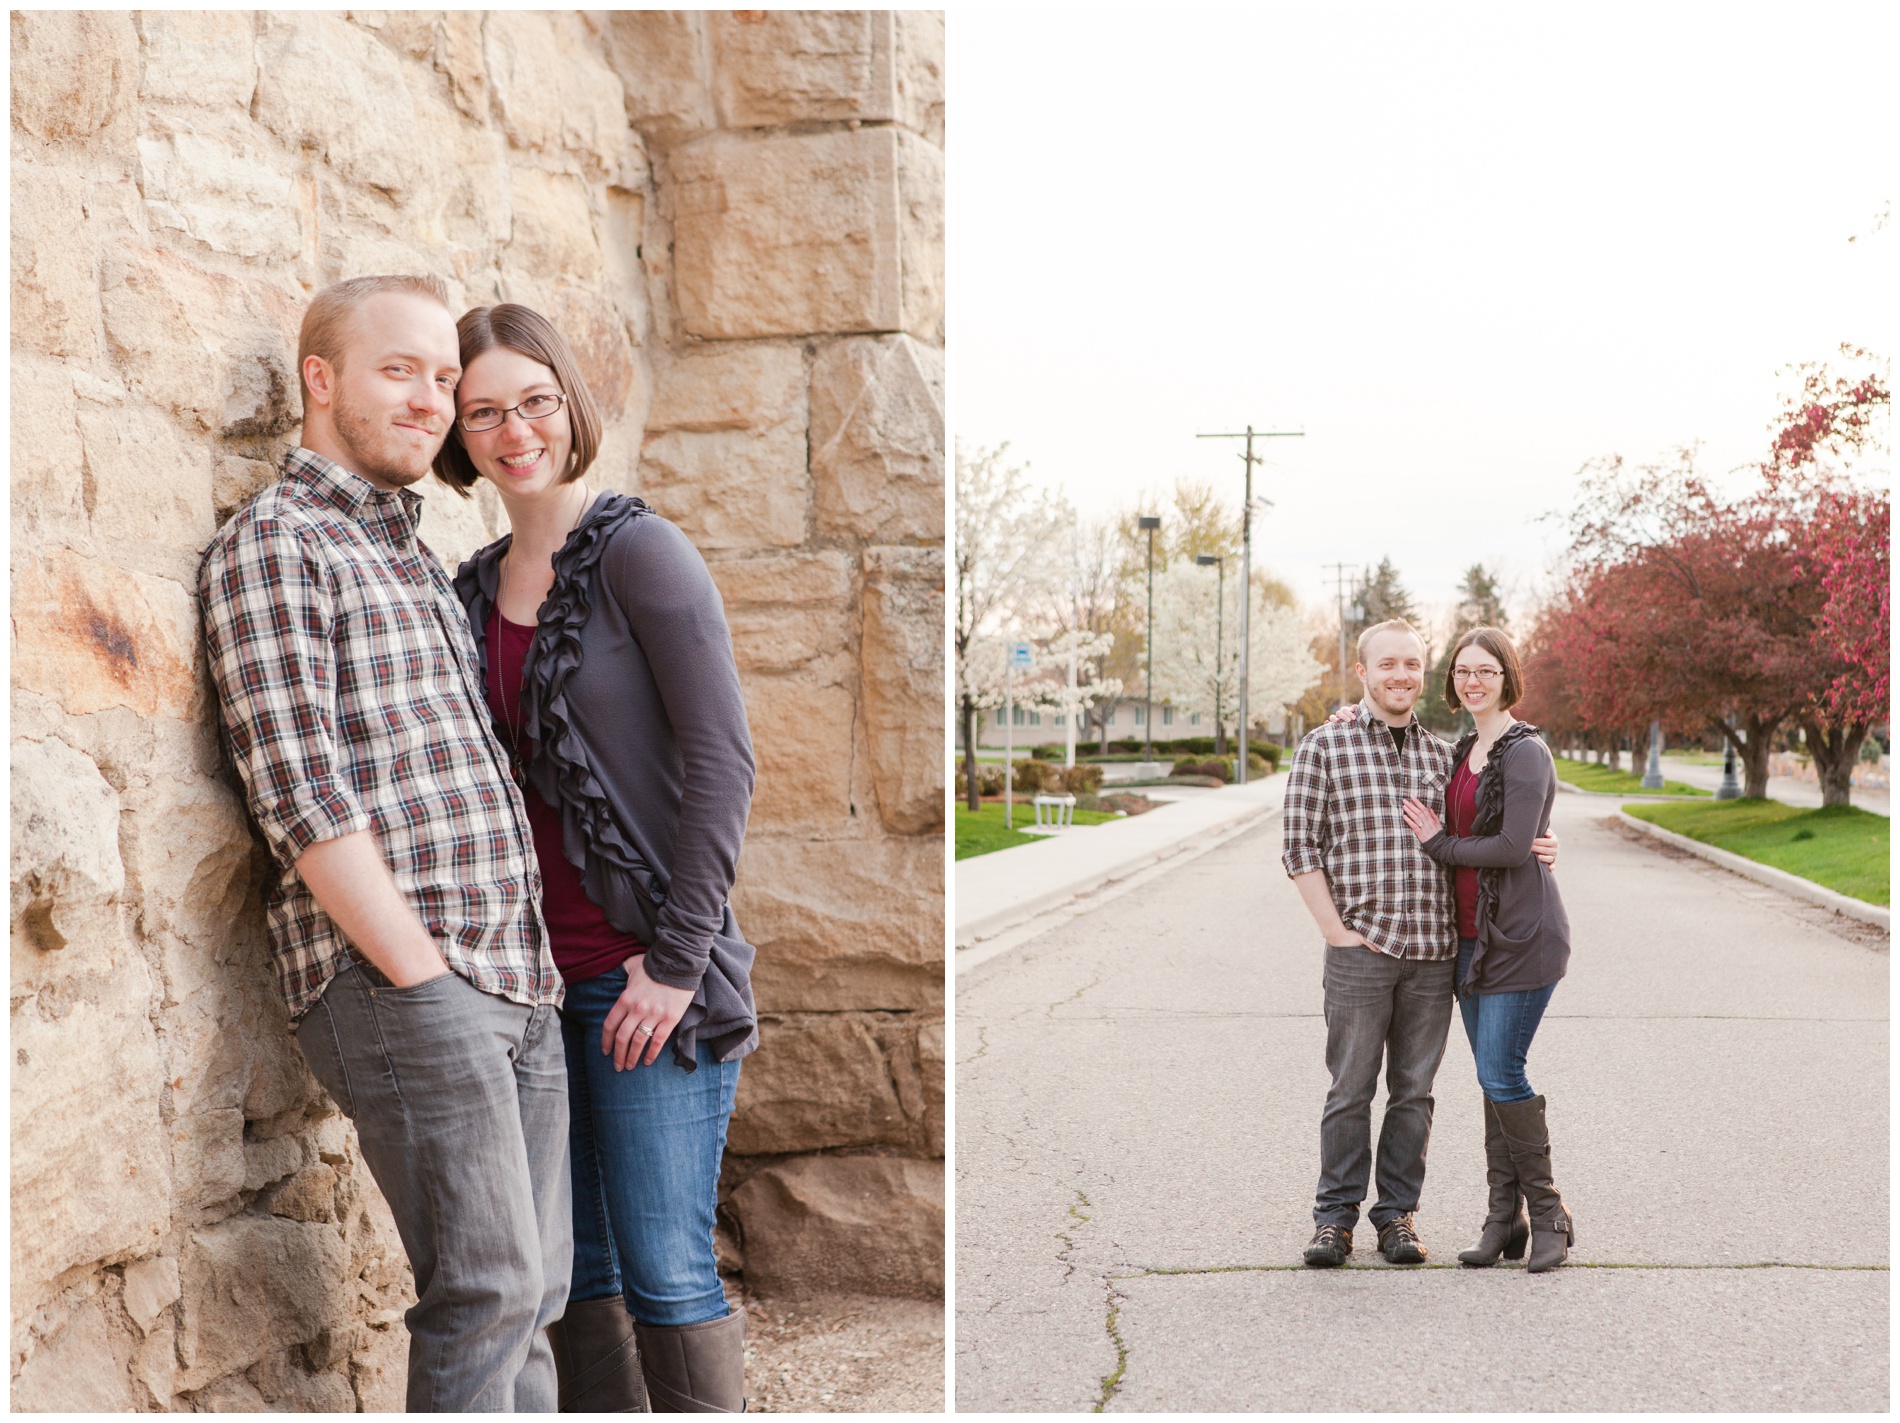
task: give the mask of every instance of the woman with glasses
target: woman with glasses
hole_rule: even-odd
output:
[[[1510,715],[1523,693],[1521,663],[1508,635],[1484,626],[1465,633],[1455,646],[1444,692],[1448,706],[1469,712],[1476,728],[1457,742],[1454,771],[1444,791],[1448,825],[1423,801],[1407,798],[1403,816],[1429,856],[1453,869],[1460,942],[1454,980],[1484,1099],[1489,1208],[1478,1244],[1458,1257],[1476,1267],[1523,1257],[1528,1239],[1532,1274],[1561,1266],[1575,1238],[1571,1216],[1553,1184],[1544,1097],[1534,1092],[1525,1073],[1528,1049],[1570,954],[1568,919],[1549,869],[1533,854],[1532,841],[1546,830],[1556,791],[1554,760],[1533,726]]]
[[[568,343],[546,318],[519,304],[472,309],[459,322],[462,367],[455,426],[435,471],[463,495],[481,478],[495,486],[513,530],[463,563],[455,583],[470,620],[489,706],[522,794],[539,861],[550,946],[566,987],[561,1022],[568,1065],[574,1260],[566,1318],[550,1329],[566,1411],[660,1411],[743,1411],[744,1313],[728,1309],[712,1244],[717,1181],[741,1060],[759,1041],[749,975],[753,957],[727,903],[749,809],[755,765],[722,602],[700,555],[681,531],[636,498],[591,490],[582,480],[599,447],[601,423]]]

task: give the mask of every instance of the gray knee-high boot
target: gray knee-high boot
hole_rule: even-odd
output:
[[[1546,1118],[1546,1099],[1540,1095],[1523,1101],[1494,1104],[1528,1210],[1531,1233],[1531,1248],[1527,1269],[1531,1274],[1547,1271],[1564,1264],[1568,1248],[1574,1244],[1574,1226],[1571,1215],[1554,1186]]]
[[[1489,1206],[1479,1241],[1473,1248],[1460,1252],[1458,1258],[1464,1265],[1491,1266],[1500,1258],[1519,1259],[1524,1256],[1530,1230],[1523,1208],[1514,1165],[1494,1104],[1484,1098],[1485,1136]]]
[[[635,1323],[642,1365],[653,1412],[744,1412],[744,1353],[745,1315],[743,1309],[734,1309],[727,1317],[686,1326],[653,1326]]]
[[[644,1412],[650,1410],[634,1333],[635,1325],[620,1297],[597,1300],[567,1302],[564,1318],[547,1327],[559,1381],[558,1404],[560,1412]]]

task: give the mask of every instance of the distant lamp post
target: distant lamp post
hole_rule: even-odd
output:
[[[1737,758],[1733,741],[1724,737],[1724,762],[1723,779],[1714,796],[1719,800],[1741,799],[1743,788],[1737,776]],[[1729,726],[1733,728],[1733,718],[1727,718]]]
[[[1152,676],[1153,632],[1153,549],[1154,535],[1161,523],[1159,516],[1139,516],[1138,529],[1147,533],[1147,651],[1144,693],[1145,711],[1144,715],[1145,733],[1144,761],[1152,761],[1153,725]]]
[[[1646,770],[1641,782],[1641,787],[1646,790],[1660,791],[1664,784],[1660,760],[1663,741],[1659,720],[1653,719],[1650,726],[1649,752]]]
[[[1225,736],[1221,690],[1223,671],[1221,659],[1224,636],[1224,556],[1201,554],[1195,560],[1197,566],[1217,566],[1217,632],[1214,689],[1215,693],[1216,755],[1225,755]]]

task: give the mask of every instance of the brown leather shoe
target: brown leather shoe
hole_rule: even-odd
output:
[[[650,1401],[653,1412],[743,1412],[747,1409],[743,1390],[745,1317],[744,1309],[735,1309],[725,1317],[688,1326],[652,1326],[634,1323]]]
[[[1326,1268],[1341,1266],[1352,1251],[1353,1240],[1351,1228],[1328,1224],[1318,1226],[1312,1240],[1303,1255],[1304,1264],[1311,1267]]]
[[[563,1319],[553,1322],[547,1330],[559,1380],[558,1405],[560,1412],[649,1412],[647,1395],[634,1334],[634,1323],[619,1296],[606,1299],[568,1302]]]
[[[1429,1252],[1419,1239],[1413,1224],[1412,1215],[1408,1213],[1392,1219],[1378,1228],[1379,1252],[1389,1263],[1407,1265],[1425,1263]]]

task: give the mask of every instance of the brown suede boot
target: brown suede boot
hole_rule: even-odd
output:
[[[547,1332],[554,1356],[559,1384],[558,1403],[560,1412],[650,1412],[633,1325],[621,1297],[567,1303],[565,1317],[548,1326]]]
[[[727,1317],[687,1326],[652,1326],[634,1323],[653,1412],[745,1412],[746,1404],[743,1391],[745,1312],[735,1308]]]
[[[1546,1099],[1541,1095],[1519,1102],[1494,1104],[1509,1149],[1520,1188],[1524,1195],[1530,1220],[1531,1240],[1528,1273],[1546,1272],[1563,1264],[1574,1241],[1573,1219],[1553,1184],[1549,1141],[1546,1125]]]
[[[1484,1098],[1485,1136],[1489,1206],[1478,1245],[1459,1253],[1458,1259],[1468,1266],[1492,1266],[1500,1257],[1515,1260],[1524,1257],[1530,1230],[1523,1208],[1512,1158],[1493,1103]]]

